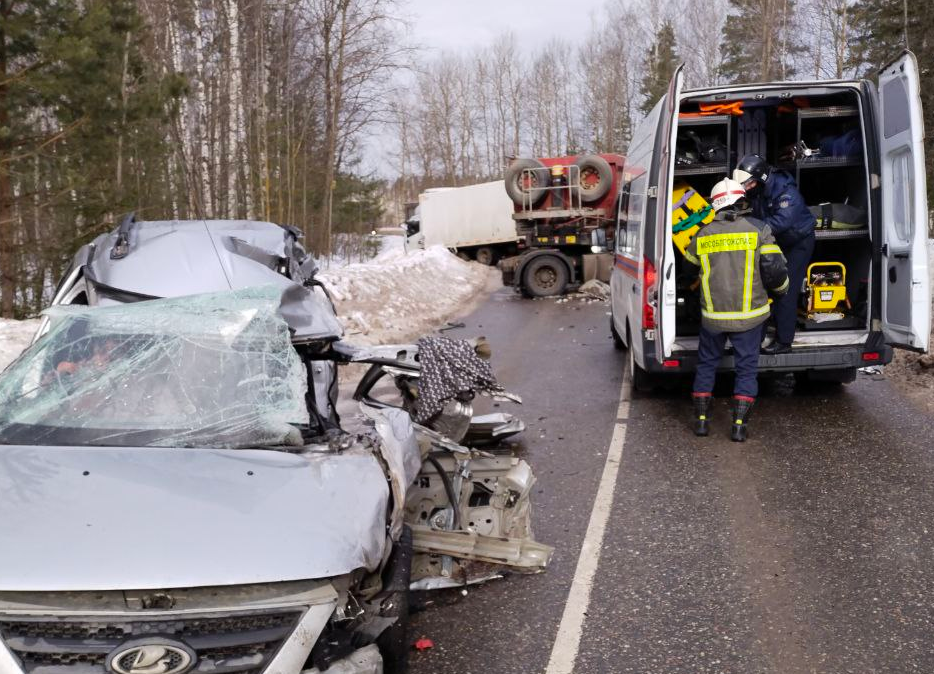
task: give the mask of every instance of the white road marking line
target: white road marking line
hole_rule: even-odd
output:
[[[545,674],[572,674],[579,650],[584,622],[589,606],[595,574],[597,570],[607,524],[611,513],[615,489],[625,441],[631,394],[631,379],[627,369],[623,380],[617,417],[596,497],[567,600]]]

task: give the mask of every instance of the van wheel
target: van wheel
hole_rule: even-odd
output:
[[[377,637],[376,642],[383,659],[383,671],[387,674],[404,674],[407,669],[409,654],[409,589],[413,551],[412,529],[405,524],[401,535],[391,555],[383,574],[384,590],[385,597],[382,603],[383,608],[380,615],[384,617],[397,618],[396,622],[389,626]]]
[[[635,390],[642,393],[648,393],[654,390],[656,386],[656,378],[651,374],[647,372],[635,362],[634,350],[632,344],[631,332],[627,328],[627,333],[629,346],[628,350],[629,356],[629,363],[632,385]]]
[[[463,251],[456,251],[456,256],[460,259],[464,261],[471,261],[469,254]]]
[[[626,347],[621,336],[619,334],[615,327],[615,321],[611,313],[610,320],[610,326],[614,347],[617,350],[624,350]]]
[[[568,283],[568,270],[564,263],[558,258],[550,255],[542,255],[534,259],[527,264],[523,273],[523,288],[527,294],[533,297],[546,297],[564,294]]]
[[[478,248],[475,252],[475,257],[476,261],[483,265],[490,266],[494,265],[495,257],[493,250],[490,247],[485,246]]]

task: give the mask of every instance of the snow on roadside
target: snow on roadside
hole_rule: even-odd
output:
[[[39,319],[18,320],[0,319],[0,372],[7,367],[29,344],[39,324]]]
[[[332,295],[348,341],[371,344],[383,344],[404,342],[436,329],[460,312],[465,304],[484,289],[491,269],[477,263],[462,261],[441,246],[406,253],[400,248],[391,248],[382,252],[370,261],[320,272],[319,277]]]

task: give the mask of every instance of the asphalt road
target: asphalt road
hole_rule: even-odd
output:
[[[847,387],[796,390],[788,380],[764,386],[745,445],[729,443],[727,396],[717,400],[711,437],[697,440],[690,431],[688,387],[651,395],[633,394],[626,419],[616,424],[626,357],[612,348],[605,304],[522,300],[502,289],[465,320],[467,327],[447,333],[453,336],[486,335],[493,345],[493,364],[502,384],[525,399],[516,410],[529,425],[515,447],[536,472],[534,526],[537,539],[557,547],[553,563],[544,575],[511,577],[467,590],[421,594],[425,607],[412,617],[413,637],[432,638],[435,648],[412,654],[411,674],[545,673],[555,644],[579,648],[573,672],[873,673],[934,671],[934,489],[934,419],[911,407],[883,377],[863,375]],[[613,498],[580,638],[559,630],[616,425],[626,428],[619,470],[609,489]]]

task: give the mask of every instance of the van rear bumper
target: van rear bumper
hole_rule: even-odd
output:
[[[793,353],[774,356],[760,355],[759,364],[759,372],[788,372],[812,370],[839,370],[891,363],[893,355],[892,347],[884,344],[876,347],[861,344],[857,345],[794,348]],[[649,372],[658,373],[679,373],[692,372],[697,368],[697,351],[681,351],[672,353],[671,357],[662,364],[655,358],[655,354],[646,350],[644,369]],[[721,361],[718,371],[731,371],[735,368],[732,352],[729,348]],[[879,357],[863,358],[864,353],[877,354]]]

